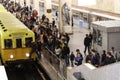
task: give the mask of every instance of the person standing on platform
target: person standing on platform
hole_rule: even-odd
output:
[[[89,52],[85,59],[86,64],[87,63],[91,63],[92,54],[93,53]]]
[[[103,50],[103,54],[101,56],[101,66],[103,66],[106,58],[106,52],[107,51]]]
[[[37,49],[38,57],[40,60],[41,56],[41,42],[39,41],[37,41]]]
[[[44,13],[42,16],[42,21],[43,23],[46,17]]]
[[[72,29],[74,25],[73,17],[73,15],[71,21],[72,25]]]
[[[79,52],[75,58],[75,65],[77,65],[78,66],[82,64],[83,57],[81,53],[80,54]]]
[[[86,36],[84,39],[84,47],[85,45],[84,53],[86,57],[86,51],[88,47],[88,53],[90,50],[90,46],[91,40],[89,36],[88,35],[87,33]]]
[[[66,65],[67,67],[69,64],[69,57],[70,49],[68,45],[66,44],[68,43],[64,43],[64,46],[61,53],[62,53],[62,58],[65,59]]]
[[[75,56],[73,52],[72,51],[70,55],[71,66],[74,67],[73,60],[74,62]]]
[[[56,19],[57,21],[58,15],[58,11],[55,12]]]
[[[105,62],[104,60],[104,65],[106,65],[116,62],[115,58],[114,57],[111,53],[112,52],[107,52]]]
[[[52,27],[55,27],[55,19],[53,17],[52,23]]]
[[[110,51],[114,58],[117,60],[117,52],[114,47],[111,47],[111,51]]]
[[[68,34],[69,33],[64,33],[64,34],[65,39],[68,45],[70,38]]]
[[[60,45],[57,45],[55,48],[55,53],[58,58],[59,58],[60,54],[62,49],[61,49]]]
[[[31,42],[30,45],[31,49],[29,58],[31,59],[33,53],[37,53],[36,54],[39,59],[40,57],[38,50],[38,46],[36,42]]]
[[[92,44],[93,36],[91,32],[89,33],[90,43],[90,50],[92,46]]]
[[[80,64],[81,66],[83,58],[82,54],[81,54],[79,49],[76,49],[77,54],[75,58],[75,65],[79,66]]]
[[[100,58],[98,52],[97,54],[97,50],[96,52],[93,48],[91,51],[92,54],[91,59],[91,64],[97,67],[99,67],[100,61],[99,63]]]

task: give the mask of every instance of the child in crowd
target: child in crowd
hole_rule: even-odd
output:
[[[71,66],[74,67],[73,61],[74,63],[75,56],[73,52],[73,50],[70,55]]]

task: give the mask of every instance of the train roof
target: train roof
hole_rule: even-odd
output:
[[[100,21],[92,22],[92,27],[95,28],[96,28],[102,31],[109,32],[120,32],[120,20],[112,20],[108,21]]]
[[[93,22],[93,24],[106,27],[108,28],[111,27],[120,27],[120,20],[111,20],[109,21],[99,21]]]
[[[14,16],[10,13],[8,12],[6,13],[0,12],[0,31],[4,30],[11,31],[15,31],[22,30],[23,31],[28,29],[25,25]]]
[[[1,3],[0,6],[0,12],[7,12],[7,11]]]

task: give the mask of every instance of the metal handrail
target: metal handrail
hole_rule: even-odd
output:
[[[53,57],[54,55],[56,59],[61,62],[64,63],[61,59],[56,56],[57,55],[53,53],[55,52],[51,51],[48,47],[44,47],[49,51],[47,52],[50,52]],[[66,80],[67,78],[67,76],[65,78],[65,75],[62,75],[55,67],[54,65],[53,67],[56,71],[57,73],[57,77],[58,75],[63,79],[61,80]],[[64,71],[66,70],[61,70]],[[58,78],[57,80],[59,80]],[[51,63],[51,65],[52,65],[52,64]],[[67,72],[66,74],[67,75]]]

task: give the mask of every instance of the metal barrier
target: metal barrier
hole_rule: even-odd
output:
[[[53,68],[56,72],[58,74],[54,75],[58,77],[57,78],[56,80],[66,80],[67,78],[67,69],[65,61],[57,57],[55,53],[53,53],[50,49],[46,47],[45,50],[46,51],[44,55],[43,53],[44,57],[44,59],[45,57],[47,61],[51,64]],[[62,79],[59,79],[60,78]]]

